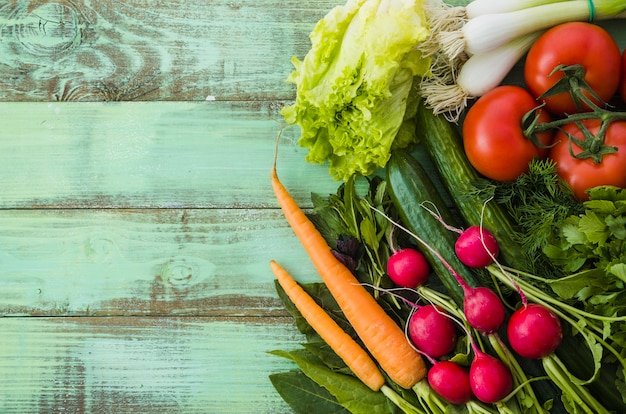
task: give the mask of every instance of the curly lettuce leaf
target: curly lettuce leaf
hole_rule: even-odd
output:
[[[414,134],[399,133],[405,120],[410,124],[401,131],[412,129],[410,121],[414,107],[414,77],[428,74],[431,61],[416,50],[416,45],[425,40],[429,33],[421,0],[348,0],[345,5],[333,8],[315,27],[310,35],[311,49],[301,62],[297,57],[291,58],[295,68],[286,81],[296,84],[296,99],[294,104],[284,107],[281,113],[288,124],[298,124],[301,129],[300,146],[310,149],[306,161],[318,164],[328,162],[330,173],[337,180],[345,180],[355,174],[369,175],[387,163],[392,147],[404,148],[416,143]]]

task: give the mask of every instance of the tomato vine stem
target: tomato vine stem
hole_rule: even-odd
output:
[[[538,145],[542,145],[536,135],[539,133],[555,129],[559,129],[566,124],[576,124],[584,136],[581,140],[568,133],[570,155],[575,158],[580,159],[590,158],[597,164],[601,162],[604,155],[617,152],[617,147],[604,145],[604,139],[609,125],[614,121],[626,120],[626,112],[607,110],[606,105],[595,93],[584,79],[585,69],[580,65],[559,65],[551,72],[550,76],[560,71],[565,75],[542,95],[539,99],[566,92],[570,94],[581,112],[571,114],[567,114],[563,117],[549,122],[539,123],[538,119],[545,102],[525,114],[522,121],[524,135]],[[596,134],[591,133],[583,121],[596,120],[600,122],[600,128]],[[582,150],[576,154],[572,148],[573,143]],[[600,102],[600,106],[593,100]],[[588,110],[582,110],[586,106]]]

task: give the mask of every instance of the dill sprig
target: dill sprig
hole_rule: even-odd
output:
[[[494,201],[505,206],[517,227],[517,232],[514,236],[524,250],[524,254],[530,257],[538,258],[543,257],[542,249],[547,245],[550,238],[559,228],[565,219],[570,216],[579,214],[584,211],[583,204],[576,199],[570,189],[558,175],[556,163],[549,159],[542,160],[536,159],[529,164],[529,171],[511,182],[496,182],[488,180],[481,180],[476,183],[477,192],[483,196],[487,194],[492,197]],[[541,261],[553,271],[553,266],[549,266],[548,261]]]

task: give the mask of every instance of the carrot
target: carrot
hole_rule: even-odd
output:
[[[272,260],[270,266],[282,288],[308,323],[346,364],[361,381],[374,391],[379,391],[385,380],[377,365],[361,346],[338,325],[291,276],[287,271],[276,262]]]
[[[409,389],[426,375],[426,366],[421,356],[409,343],[403,331],[359,282],[349,269],[333,255],[330,248],[323,237],[299,207],[276,175],[276,158],[271,171],[271,180],[274,192],[284,215],[312,261],[322,279],[342,310],[345,316],[369,351],[381,367],[394,382],[404,388]]]

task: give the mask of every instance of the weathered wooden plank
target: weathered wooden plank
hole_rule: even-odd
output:
[[[258,413],[277,414],[290,412],[266,378],[271,373],[292,369],[291,362],[266,354],[272,349],[293,349],[300,338],[290,318],[88,318],[0,318],[0,411],[7,414],[20,413],[216,413],[241,414]]]
[[[309,49],[308,35],[315,23],[334,5],[342,3],[335,0],[321,0],[313,2],[261,0],[232,1],[228,0],[178,0],[174,1],[136,0],[125,1],[113,0],[44,1],[12,0],[3,2],[0,10],[0,100],[46,101],[159,100],[204,100],[208,97],[220,100],[258,100],[287,99],[293,95],[293,88],[285,83],[285,78],[292,69],[290,59],[292,55],[302,56]]]
[[[52,1],[11,0],[0,7],[0,100],[49,101],[81,100],[86,101],[119,100],[259,100],[291,99],[294,89],[284,82],[291,69],[290,56],[303,56],[309,49],[308,35],[316,22],[334,6],[345,2],[334,0],[322,0],[311,2],[262,0],[258,1],[198,0],[165,2],[152,0]],[[450,3],[466,3],[462,0]]]
[[[279,173],[298,201],[305,205],[310,204],[310,192],[333,193],[337,185],[330,176],[326,167],[310,165],[304,161],[306,151],[296,144],[300,133],[298,127],[285,127],[279,112],[281,104],[277,102],[217,102],[31,103],[0,103],[3,124],[0,130],[0,208],[174,208],[275,207],[269,179],[269,171],[273,161],[276,138],[283,127],[279,158]]]
[[[127,315],[197,315],[220,316],[229,315],[258,316],[286,315],[276,296],[269,261],[274,258],[292,270],[300,281],[320,280],[279,210],[273,209],[248,210],[242,209],[212,210],[79,210],[0,210],[0,315],[60,316]]]

